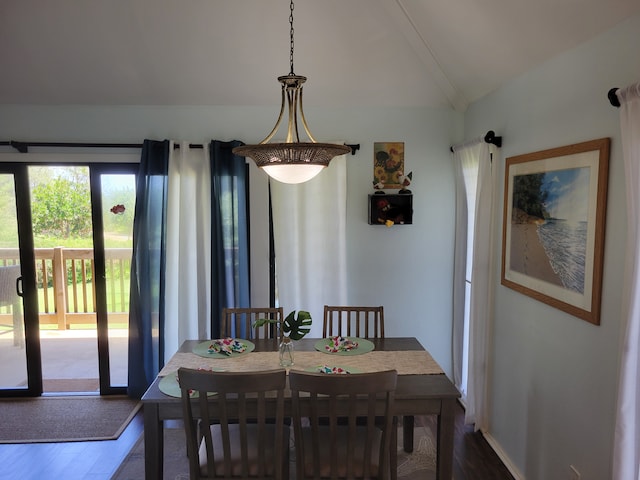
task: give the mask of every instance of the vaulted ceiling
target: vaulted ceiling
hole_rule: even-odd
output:
[[[289,1],[280,0],[0,0],[0,104],[183,105],[280,105],[280,86],[276,77],[289,74]],[[294,73],[309,77],[305,87],[305,105],[346,106],[427,106],[464,111],[468,105],[511,79],[566,50],[577,46],[640,11],[639,0],[296,0],[294,11],[295,44]]]

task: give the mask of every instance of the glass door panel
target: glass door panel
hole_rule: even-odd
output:
[[[110,387],[127,386],[128,358],[128,324],[130,275],[133,239],[133,218],[135,202],[135,174],[108,174],[104,173],[100,175],[104,249],[105,255],[105,282],[107,311]]]
[[[27,358],[25,344],[24,321],[22,299],[18,292],[20,285],[21,272],[19,248],[18,221],[16,208],[15,181],[14,175],[10,173],[0,173],[0,216],[2,220],[0,224],[0,389],[28,389]]]
[[[32,223],[37,280],[43,391],[47,393],[74,392],[99,392],[99,385],[97,335],[95,305],[95,266],[94,261],[89,166],[29,166]]]

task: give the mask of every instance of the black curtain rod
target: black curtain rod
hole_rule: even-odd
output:
[[[87,143],[65,142],[32,142],[10,141],[0,141],[0,146],[10,146],[21,153],[28,153],[28,147],[50,147],[63,148],[67,147],[80,148],[113,148],[130,149],[141,148],[143,144],[130,144],[122,143],[118,144],[106,143]]]
[[[102,148],[125,149],[137,149],[142,148],[143,144],[125,143],[89,143],[67,142],[31,142],[9,141],[0,141],[0,146],[10,146],[21,153],[28,153],[29,147],[44,147],[67,148]],[[356,151],[360,149],[360,144],[344,144],[352,149],[352,155],[356,155]],[[189,148],[204,148],[203,144],[189,144]],[[180,148],[180,144],[174,142],[174,149]]]
[[[10,146],[12,147],[21,153],[28,153],[29,147],[44,147],[67,148],[91,148],[134,149],[138,149],[142,148],[143,144],[125,143],[93,143],[71,142],[31,142],[9,141],[0,141],[0,146]],[[189,148],[201,149],[203,148],[203,144],[189,144]],[[180,143],[174,143],[174,149],[180,149]]]
[[[496,136],[494,131],[490,130],[491,131],[488,131],[483,140],[487,143],[496,145],[497,147],[501,147],[502,145],[502,136]]]
[[[617,87],[609,90],[607,96],[612,106],[619,108],[621,105],[616,93],[618,89]]]
[[[487,143],[496,145],[497,147],[501,147],[502,145],[502,136],[496,136],[494,131],[490,129],[484,137],[484,141]],[[453,154],[454,150],[454,146],[450,146],[450,150]]]

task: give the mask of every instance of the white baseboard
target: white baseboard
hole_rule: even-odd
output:
[[[514,478],[514,480],[526,480],[523,474],[519,470],[513,463],[508,456],[501,447],[499,443],[492,437],[490,433],[482,431],[482,433],[487,442],[498,456]]]

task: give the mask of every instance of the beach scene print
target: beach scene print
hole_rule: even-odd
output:
[[[511,221],[510,265],[512,270],[584,295],[585,282],[588,218],[588,202],[590,175],[590,167],[576,168],[513,176],[513,197]]]

